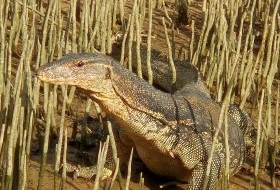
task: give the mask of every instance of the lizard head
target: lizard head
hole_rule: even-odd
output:
[[[111,81],[111,68],[110,64],[113,60],[107,56],[97,53],[72,53],[74,54],[69,54],[58,60],[44,65],[40,67],[37,71],[37,75],[39,79],[45,82],[61,85],[71,85],[76,86],[84,90],[88,90],[98,92],[105,89],[103,88],[108,85]]]

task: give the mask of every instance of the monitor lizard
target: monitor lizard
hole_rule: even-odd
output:
[[[224,125],[220,132],[217,143],[213,141],[213,136],[217,129],[221,106],[195,85],[187,85],[173,94],[160,91],[147,83],[125,68],[112,58],[98,53],[78,53],[67,55],[61,59],[44,65],[36,72],[40,80],[54,84],[62,85],[65,84],[77,86],[87,95],[101,106],[106,113],[116,121],[125,137],[130,141],[147,168],[156,174],[169,177],[181,181],[188,181],[191,189],[201,189],[204,181],[207,164],[213,142],[214,143],[216,144],[207,189],[215,189],[216,182],[221,176],[223,166],[225,162],[224,131]],[[241,129],[229,114],[228,121],[230,160],[230,173],[232,175],[239,170],[244,160],[245,154],[245,148],[244,135]],[[109,168],[114,164],[108,164]],[[126,161],[121,157],[121,161]]]

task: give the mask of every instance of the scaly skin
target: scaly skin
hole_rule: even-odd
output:
[[[169,93],[175,93],[179,94],[181,93],[185,94],[185,90],[182,90],[183,88],[188,89],[189,92],[195,90],[200,92],[200,97],[206,96],[210,98],[210,92],[202,79],[200,73],[196,67],[190,63],[183,61],[178,60],[174,60],[174,64],[176,69],[176,82],[172,84],[172,71],[169,65],[168,57],[155,49],[151,49],[151,68],[153,72],[153,83],[161,89]],[[256,129],[254,128],[252,120],[247,113],[239,108],[237,104],[230,104],[228,109],[228,113],[232,116],[234,122],[240,127],[243,132],[246,144],[246,148],[251,149],[250,148],[255,146],[256,133],[257,133]],[[147,63],[147,47],[140,45],[141,59],[141,65],[142,73],[144,77],[148,78]],[[136,47],[136,43],[133,43],[132,50],[132,60],[134,60],[132,63],[134,70],[137,70],[137,58],[136,53],[137,49]]]
[[[199,89],[199,91],[204,92],[204,95],[210,97],[210,93],[207,87],[202,79],[199,72],[195,66],[187,62],[179,60],[174,60],[174,64],[176,69],[176,80],[173,84],[172,77],[172,70],[169,63],[168,57],[159,51],[152,49],[151,52],[151,69],[153,73],[153,83],[159,87],[166,92],[170,93],[174,93],[179,91],[186,86],[190,86],[195,87]],[[141,56],[141,65],[142,73],[144,77],[148,78],[147,61],[147,48],[141,44],[140,48]],[[136,44],[133,44],[132,49],[132,65],[135,71],[137,69],[137,57],[135,52],[137,51]]]
[[[220,106],[196,88],[187,87],[182,89],[182,93],[169,94],[156,89],[140,79],[134,74],[125,69],[110,57],[96,53],[81,53],[79,54],[70,54],[59,60],[43,66],[38,70],[37,74],[40,80],[54,84],[66,84],[76,86],[102,107],[105,112],[117,122],[125,135],[132,142],[140,158],[150,170],[156,174],[164,176],[168,176],[180,181],[190,181],[190,188],[195,189],[201,189],[205,175],[205,171],[213,142],[213,136],[217,129],[220,111]],[[245,149],[244,144],[244,138],[241,130],[229,115],[228,123],[230,158],[230,173],[233,174],[239,169],[243,162]],[[214,189],[223,167],[225,161],[224,134],[223,135],[224,127],[222,127],[218,140],[212,163],[207,189]]]

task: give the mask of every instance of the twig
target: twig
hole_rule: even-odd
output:
[[[164,17],[162,17],[162,21],[165,31],[165,35],[168,47],[168,54],[169,62],[171,67],[172,73],[172,83],[175,83],[176,81],[176,70],[175,65],[173,59],[172,50],[169,39],[168,34],[168,32],[166,26]]]

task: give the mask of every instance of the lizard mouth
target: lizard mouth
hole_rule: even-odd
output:
[[[54,83],[60,85],[64,85],[65,83],[65,79],[61,77],[53,77],[55,76],[45,74],[44,72],[39,69],[38,71],[37,69],[36,75],[38,78],[40,80],[44,82],[45,82],[49,83],[54,84]]]

